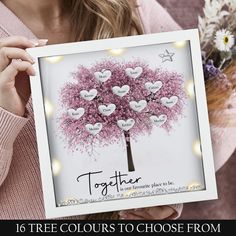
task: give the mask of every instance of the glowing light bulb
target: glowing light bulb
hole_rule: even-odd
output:
[[[132,196],[132,194],[137,193],[137,191],[135,190],[129,190],[125,192],[124,195],[127,199],[128,198]]]
[[[63,60],[65,58],[62,56],[53,56],[51,57],[46,57],[45,60],[50,63],[54,64],[59,62]]]
[[[174,43],[174,47],[178,48],[182,48],[186,46],[187,41],[179,41]]]
[[[53,159],[52,162],[52,168],[53,174],[54,176],[58,176],[60,174],[62,167],[60,161],[56,159]]]
[[[187,94],[190,98],[194,98],[195,94],[194,88],[194,84],[192,80],[188,80],[190,81],[187,81],[185,85],[185,89]]]
[[[58,204],[59,207],[64,206],[76,205],[80,204],[79,200],[75,199],[77,198],[67,197],[69,198],[65,198],[65,200]]]
[[[45,99],[44,105],[45,109],[46,116],[49,117],[53,114],[54,108],[53,110],[53,105],[51,103],[48,99]]]
[[[197,191],[203,189],[203,188],[202,184],[196,181],[193,182],[188,185],[188,190],[191,191]]]
[[[193,153],[198,156],[201,157],[202,156],[201,145],[199,140],[198,140],[194,142],[193,145]]]
[[[125,49],[123,48],[119,48],[121,49],[110,49],[109,52],[111,54],[114,56],[118,56],[122,55],[125,51]]]

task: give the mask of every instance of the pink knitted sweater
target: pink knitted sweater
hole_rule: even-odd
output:
[[[40,174],[36,138],[32,103],[31,98],[27,104],[28,118],[19,117],[1,108],[0,109],[0,219],[45,219],[43,203],[43,198]],[[140,0],[138,10],[145,33],[151,33],[165,31],[169,31],[179,29],[179,27],[161,6],[153,0],[146,1]],[[18,17],[14,14],[0,2],[0,38],[7,37],[13,35],[21,35],[31,39],[36,38],[30,30],[22,23]],[[235,143],[232,139],[232,135],[236,133],[230,129],[223,129],[212,127],[214,148],[216,163],[216,168],[219,168],[227,159],[233,151],[235,147]],[[180,214],[182,208],[182,204],[170,205]],[[80,218],[82,217],[73,217],[73,219]]]

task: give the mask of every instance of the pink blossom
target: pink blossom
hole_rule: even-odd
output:
[[[90,150],[92,146],[98,144],[103,146],[116,143],[122,138],[124,138],[124,131],[119,128],[117,124],[117,120],[135,119],[135,124],[129,131],[130,137],[135,139],[138,136],[144,134],[150,134],[154,126],[150,119],[150,116],[163,114],[167,115],[167,121],[161,127],[166,130],[170,131],[174,123],[178,120],[182,113],[186,97],[183,86],[183,75],[158,68],[152,70],[148,64],[139,60],[132,62],[122,62],[114,60],[102,60],[89,68],[82,66],[78,66],[77,70],[72,75],[75,83],[67,82],[60,92],[61,113],[59,119],[60,128],[67,143],[70,149],[74,150],[80,148],[83,150]],[[112,71],[112,75],[107,81],[102,83],[95,78],[94,73],[104,69]],[[98,110],[99,105],[107,105],[110,104],[115,104],[117,109],[109,116],[102,115]],[[82,90],[90,90],[95,88],[98,92],[97,96],[92,101],[88,101],[79,96]],[[163,105],[160,100],[163,96],[169,98],[172,96],[177,96],[179,101],[171,109]],[[129,101],[139,101],[146,100],[148,105],[140,112],[134,111],[130,106]],[[135,79],[128,76],[125,72],[125,68],[135,68],[142,67],[143,71],[140,77]],[[115,86],[121,87],[126,84],[131,88],[126,95],[122,97],[115,95],[111,89]],[[162,88],[156,93],[149,92],[145,86],[148,81],[153,83],[157,81],[162,81]],[[81,107],[85,109],[84,115],[78,120],[74,119],[68,115],[68,109],[76,109]],[[86,124],[95,124],[102,123],[102,129],[98,134],[94,135],[90,134],[85,128]]]

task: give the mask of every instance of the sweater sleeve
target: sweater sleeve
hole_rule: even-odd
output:
[[[148,34],[162,32],[172,31],[181,30],[181,27],[177,24],[166,10],[155,0],[139,0],[137,1],[138,5],[138,11],[143,27],[145,33]]]
[[[0,185],[3,183],[8,173],[10,166],[12,158],[13,150],[13,144],[16,138],[23,127],[26,124],[28,120],[27,118],[20,117],[13,114],[7,111],[0,107]]]

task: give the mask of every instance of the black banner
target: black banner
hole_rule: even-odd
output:
[[[75,235],[79,234],[90,235],[98,235],[102,234],[113,235],[151,235],[200,235],[231,235],[235,232],[234,228],[236,228],[236,220],[232,221],[220,220],[208,221],[198,221],[194,220],[190,221],[179,221],[181,220],[173,221],[64,221],[55,220],[37,221],[33,220],[27,221],[20,220],[10,221],[4,221],[0,221],[0,235],[22,235]]]

